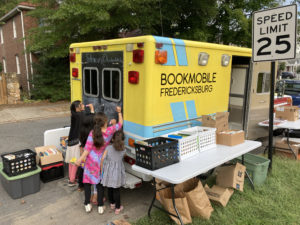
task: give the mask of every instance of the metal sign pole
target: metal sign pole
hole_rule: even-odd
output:
[[[274,109],[274,95],[275,89],[274,85],[275,81],[275,61],[272,61],[271,64],[271,68],[270,87],[270,95],[269,114],[269,142],[268,157],[270,160],[269,169],[272,169],[272,163],[273,145],[273,127]]]

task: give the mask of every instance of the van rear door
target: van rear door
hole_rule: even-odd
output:
[[[123,51],[113,51],[111,52],[96,52],[82,53],[82,72],[83,76],[82,87],[83,102],[86,104],[91,103],[95,106],[95,112],[103,112],[111,119],[117,119],[117,115],[115,109],[116,106],[123,106]]]

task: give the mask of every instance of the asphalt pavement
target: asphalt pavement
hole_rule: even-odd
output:
[[[124,210],[121,214],[117,216],[110,210],[106,201],[106,210],[103,215],[99,215],[95,205],[91,213],[87,214],[84,210],[83,202],[84,196],[84,192],[78,192],[76,187],[67,187],[67,175],[65,178],[46,183],[41,183],[39,192],[15,200],[10,197],[0,184],[0,224],[3,225],[28,225],[33,225],[37,224],[48,225],[60,225],[105,224],[116,219],[124,219],[128,221],[134,221],[140,217],[145,216],[152,197],[152,190],[149,183],[143,183],[142,187],[134,190],[122,189],[121,192],[122,203],[124,206]],[[33,149],[35,147],[43,145],[43,134],[45,130],[62,127],[70,124],[69,103],[65,103],[35,105],[11,106],[0,106],[0,154],[28,148]]]

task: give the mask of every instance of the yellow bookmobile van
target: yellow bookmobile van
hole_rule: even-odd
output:
[[[70,44],[71,100],[81,100],[86,104],[93,103],[96,112],[101,111],[107,114],[110,119],[118,117],[114,110],[116,105],[122,106],[124,117],[124,124],[123,128],[126,135],[126,142],[127,156],[125,160],[129,163],[126,167],[133,175],[140,176],[131,170],[130,164],[134,163],[134,141],[146,139],[201,124],[198,119],[203,115],[224,111],[230,111],[230,118],[232,127],[243,129],[247,130],[249,118],[256,126],[255,118],[250,118],[251,112],[251,103],[258,109],[265,108],[265,120],[269,114],[266,105],[269,97],[268,82],[270,64],[256,70],[251,62],[251,49],[163,37],[153,36],[140,36],[137,37]],[[252,76],[253,70],[257,76]],[[150,179],[143,177],[145,181]],[[257,79],[253,83],[252,79]],[[258,103],[254,104],[253,100]]]

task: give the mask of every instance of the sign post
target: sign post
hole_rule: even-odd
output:
[[[296,55],[296,39],[297,17],[297,4],[290,5],[261,11],[257,11],[253,13],[252,24],[252,59],[254,62],[267,61],[272,61],[271,66],[270,89],[269,125],[269,142],[268,157],[270,160],[270,168],[272,168],[273,131],[274,103],[274,94],[275,72],[275,60],[295,59]]]

